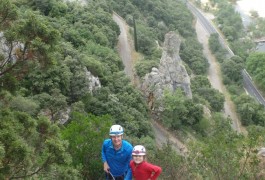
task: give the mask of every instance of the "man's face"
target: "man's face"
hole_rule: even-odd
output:
[[[114,135],[116,136],[111,136],[112,144],[113,142],[114,147],[120,147],[122,142],[122,135]]]

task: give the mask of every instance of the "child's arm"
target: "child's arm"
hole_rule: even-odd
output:
[[[161,167],[151,164],[149,164],[150,169],[152,173],[150,179],[151,180],[156,180],[161,173],[162,171]]]

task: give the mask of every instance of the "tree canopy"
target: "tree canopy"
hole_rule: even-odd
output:
[[[232,131],[227,119],[212,112],[222,111],[224,102],[223,94],[212,88],[206,76],[208,64],[202,53],[202,47],[195,36],[194,19],[183,1],[165,0],[107,0],[90,1],[86,3],[58,0],[0,0],[0,143],[0,179],[103,179],[102,163],[100,159],[100,151],[103,140],[108,137],[108,131],[111,124],[121,124],[126,131],[125,136],[134,145],[141,143],[147,147],[150,160],[161,165],[163,172],[160,179],[189,178],[227,179],[230,172],[232,178],[253,178],[258,172],[255,150],[262,145],[264,129],[264,110],[251,99],[242,95],[236,99],[243,124],[250,126],[249,136],[244,137]],[[117,50],[118,37],[120,33],[119,27],[112,19],[113,11],[124,17],[130,27],[129,31],[137,36],[137,44],[142,58],[136,68],[138,75],[143,76],[153,67],[157,66],[161,57],[161,48],[165,35],[169,30],[180,34],[181,40],[180,55],[192,78],[193,99],[186,98],[180,89],[173,93],[165,92],[162,101],[165,105],[160,117],[161,122],[172,132],[180,131],[191,135],[193,144],[188,147],[190,155],[183,157],[178,154],[168,141],[161,148],[157,148],[151,124],[151,112],[141,91],[133,85],[123,71],[124,67]],[[215,42],[211,41],[212,48],[219,53],[223,69],[230,80],[239,83],[239,72],[245,60],[242,56],[225,59],[225,54]],[[230,19],[223,20],[231,9],[224,5],[224,12],[218,12],[218,21],[231,40],[236,39],[241,42],[235,28],[242,27],[237,23],[233,24],[238,18],[237,14]],[[262,62],[256,61],[264,55],[253,54],[247,60],[248,71],[257,75],[258,82],[262,77]],[[247,56],[243,48],[237,51]],[[210,115],[206,116],[205,110],[211,111]],[[132,30],[134,20],[136,29]]]

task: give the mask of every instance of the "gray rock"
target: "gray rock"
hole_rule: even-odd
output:
[[[162,98],[164,90],[167,89],[173,92],[178,88],[181,88],[185,93],[188,98],[192,98],[192,94],[190,86],[190,78],[180,57],[179,54],[181,40],[179,36],[173,32],[166,33],[162,56],[160,60],[160,63],[158,68],[153,67],[151,72],[145,75],[143,79],[142,87],[141,87],[146,97],[150,100],[151,95],[153,99],[158,100]]]
[[[88,86],[87,88],[89,89],[87,89],[90,93],[94,93],[92,92],[98,89],[101,88],[101,84],[98,77],[93,76],[93,75],[89,70],[88,72],[87,68],[84,68],[86,74],[86,78],[88,82]]]
[[[259,149],[258,155],[264,157],[265,157],[265,147],[263,147]]]

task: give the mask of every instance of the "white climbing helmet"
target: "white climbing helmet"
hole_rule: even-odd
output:
[[[146,155],[146,150],[144,146],[140,145],[137,145],[133,148],[132,155]]]
[[[124,131],[123,130],[122,126],[118,125],[112,125],[110,129],[109,135],[111,136],[122,135]]]

